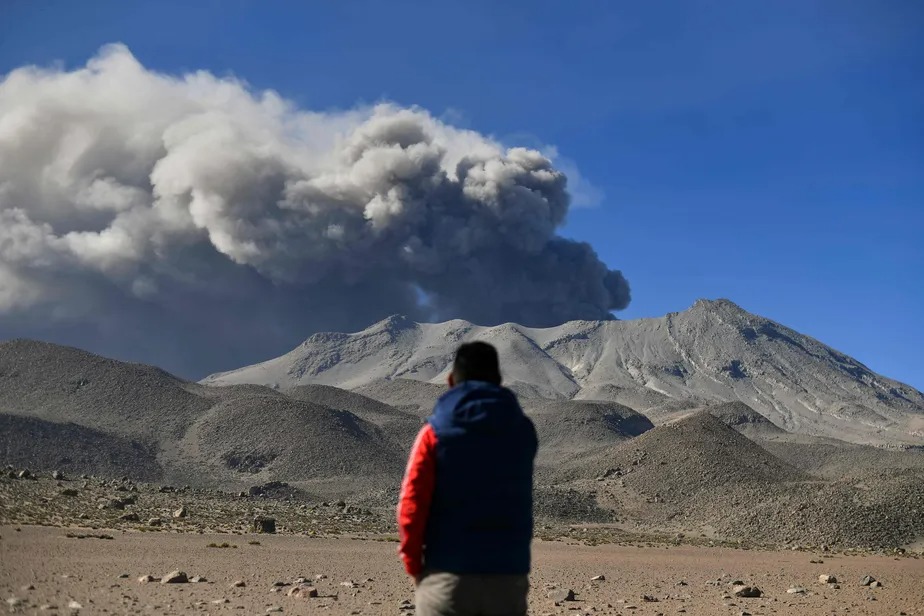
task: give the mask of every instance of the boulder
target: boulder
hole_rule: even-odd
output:
[[[308,585],[298,585],[300,586],[295,586],[289,589],[287,593],[288,596],[296,598],[315,598],[319,596],[317,589]]]
[[[186,573],[182,571],[178,570],[173,571],[168,573],[163,576],[160,581],[161,584],[165,584],[188,583],[189,579]]]
[[[276,532],[276,522],[274,518],[259,516],[253,519],[253,531],[259,533],[265,533],[272,534]]]
[[[552,591],[548,593],[547,597],[557,603],[575,600],[575,593],[570,589],[558,589]]]

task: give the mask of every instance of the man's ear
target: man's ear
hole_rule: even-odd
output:
[[[454,376],[452,372],[450,372],[447,378],[447,381],[449,388],[453,388],[455,385],[455,380]]]

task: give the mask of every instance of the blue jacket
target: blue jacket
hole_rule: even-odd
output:
[[[533,466],[537,448],[537,437],[533,424],[524,414],[514,394],[508,389],[485,382],[467,381],[453,388],[439,399],[427,422],[435,438],[435,477],[423,541],[423,564],[428,569],[457,573],[510,574],[527,574],[530,569],[530,546],[533,529],[532,504]]]

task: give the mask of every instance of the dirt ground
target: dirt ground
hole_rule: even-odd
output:
[[[342,539],[317,539],[295,536],[182,534],[163,532],[107,532],[111,539],[66,537],[67,533],[102,533],[75,529],[0,526],[0,590],[5,608],[18,613],[73,613],[71,601],[81,606],[80,614],[170,614],[193,613],[236,614],[414,614],[404,601],[413,601],[412,585],[399,568],[394,542]],[[852,556],[799,552],[771,552],[683,546],[669,547],[586,546],[556,542],[536,542],[530,604],[532,614],[715,615],[924,614],[924,559],[880,556]],[[140,583],[140,575],[159,577],[177,568],[207,581],[183,584]],[[322,597],[309,599],[286,596],[291,586],[273,586],[276,582],[292,583],[297,577],[309,578]],[[734,598],[730,583],[736,579],[761,588],[763,598]],[[556,605],[547,595],[552,589],[573,589],[577,599]],[[862,576],[871,575],[883,583],[881,589],[860,586]],[[836,575],[840,588],[818,583],[820,574]],[[786,593],[793,586],[805,588],[805,594]],[[245,587],[231,587],[237,579],[245,582]],[[234,547],[207,547],[226,543]],[[590,581],[601,574],[605,581]]]

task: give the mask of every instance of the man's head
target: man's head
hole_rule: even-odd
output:
[[[457,350],[452,369],[447,381],[451,387],[466,381],[484,381],[497,385],[501,385],[501,377],[497,352],[493,346],[484,342],[478,341],[462,344]]]

